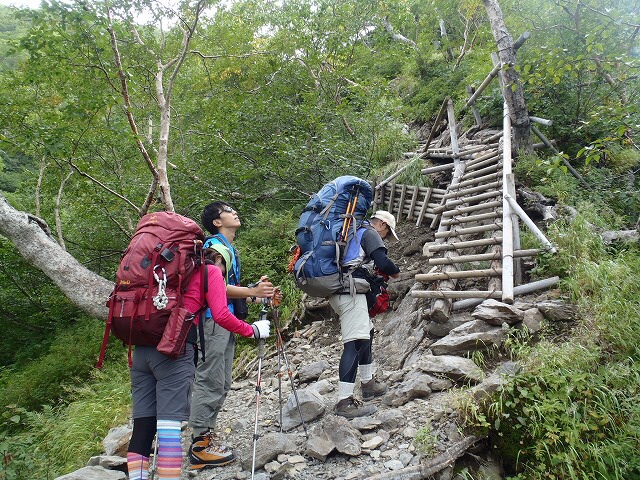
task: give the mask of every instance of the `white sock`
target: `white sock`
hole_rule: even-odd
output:
[[[338,400],[346,399],[347,398],[352,396],[354,391],[355,383],[339,382],[338,387]]]
[[[360,378],[362,383],[367,383],[373,378],[374,368],[373,362],[372,364],[360,365],[359,366]]]

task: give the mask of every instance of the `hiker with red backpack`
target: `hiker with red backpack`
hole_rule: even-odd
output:
[[[129,480],[146,479],[144,463],[148,461],[154,435],[158,433],[157,479],[180,479],[182,460],[181,433],[181,422],[189,418],[191,390],[195,370],[194,359],[196,355],[194,343],[187,342],[184,353],[173,361],[151,346],[135,346],[131,371],[134,427],[127,455],[129,471]],[[243,336],[263,339],[269,337],[269,322],[264,320],[249,324],[233,316],[226,305],[226,288],[221,270],[216,265],[209,265],[206,270],[207,291],[203,299],[202,294],[202,276],[193,275],[184,295],[184,308],[188,311],[198,311],[205,305],[209,306],[213,321],[206,319],[205,323],[213,323]],[[197,317],[193,323],[197,325]]]
[[[97,367],[102,367],[109,334],[113,334],[129,347],[129,360],[131,381],[133,430],[127,453],[128,480],[143,480],[149,478],[149,464],[154,436],[157,449],[155,460],[158,479],[179,480],[182,466],[181,423],[189,417],[191,393],[195,364],[197,328],[200,313],[206,305],[210,308],[213,320],[228,329],[247,337],[262,339],[269,337],[269,322],[263,319],[251,325],[233,316],[226,307],[226,292],[221,270],[215,265],[204,265],[202,254],[203,233],[200,227],[190,219],[171,212],[155,212],[144,216],[139,222],[135,233],[120,262],[113,291],[108,300],[109,314]]]
[[[196,368],[189,425],[192,432],[192,442],[189,452],[190,470],[197,470],[210,467],[225,465],[235,460],[234,452],[220,441],[216,433],[217,417],[231,387],[233,362],[235,347],[234,330],[216,322],[204,322],[204,347],[206,354],[204,360],[199,360]],[[217,201],[211,203],[204,208],[201,218],[202,224],[212,235],[205,240],[204,248],[224,247],[230,254],[227,263],[226,307],[229,312],[240,318],[246,317],[247,311],[246,298],[257,304],[263,298],[271,298],[274,294],[274,287],[269,281],[262,281],[251,287],[240,286],[240,259],[237,251],[232,244],[237,230],[241,225],[237,212],[225,202]]]

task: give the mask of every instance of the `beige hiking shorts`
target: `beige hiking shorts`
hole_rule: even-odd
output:
[[[329,302],[333,310],[338,314],[340,321],[342,339],[343,343],[355,340],[366,340],[370,339],[370,330],[374,327],[369,317],[366,298],[365,294],[357,294],[353,296],[349,294],[336,295],[329,296]]]

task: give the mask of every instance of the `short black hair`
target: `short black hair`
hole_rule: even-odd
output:
[[[230,205],[223,201],[215,201],[205,206],[201,215],[201,220],[203,227],[213,235],[219,233],[217,227],[213,223],[214,220],[219,218],[221,213],[223,212],[224,207],[230,207]]]

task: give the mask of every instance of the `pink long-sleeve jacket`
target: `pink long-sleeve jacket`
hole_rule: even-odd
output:
[[[197,271],[192,277],[184,296],[184,308],[190,312],[197,312],[205,305],[209,307],[213,320],[227,330],[249,338],[254,335],[253,326],[235,317],[230,311],[227,305],[226,286],[220,269],[214,265],[207,265],[208,287],[206,294],[206,303],[202,296],[201,275]]]

